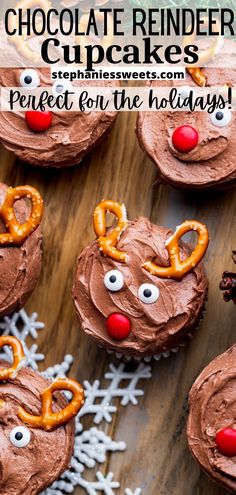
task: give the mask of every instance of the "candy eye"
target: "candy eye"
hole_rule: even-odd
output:
[[[214,126],[221,127],[227,126],[230,123],[232,116],[230,109],[226,108],[222,110],[217,110],[211,114],[211,121]]]
[[[112,270],[107,273],[106,274],[104,278],[104,284],[107,289],[115,292],[121,290],[124,284],[124,280],[123,276],[121,272],[117,270]]]
[[[72,86],[70,82],[68,81],[60,80],[56,80],[58,81],[55,81],[52,87],[52,91],[54,96],[56,97],[60,95],[61,94],[65,93],[65,91],[70,91],[72,90]]]
[[[194,97],[194,89],[192,87],[184,86],[185,87],[180,87],[177,91],[177,96],[181,98],[182,102],[183,101],[190,96],[190,92],[192,92]]]
[[[13,446],[20,448],[26,447],[29,443],[31,438],[31,434],[29,429],[25,427],[17,426],[10,432],[10,440]]]
[[[21,86],[26,88],[35,89],[39,86],[40,86],[40,79],[38,73],[38,72],[33,69],[27,69],[23,71],[20,76],[20,82]]]
[[[148,304],[152,304],[156,302],[158,300],[159,296],[159,290],[156,286],[152,284],[145,283],[141,285],[138,290],[138,296],[140,300],[144,303]]]

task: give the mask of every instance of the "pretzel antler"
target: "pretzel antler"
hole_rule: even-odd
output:
[[[199,67],[193,68],[194,67],[191,67],[187,68],[187,70],[190,75],[195,83],[199,86],[201,87],[205,87],[207,82],[207,78],[200,68]]]
[[[167,239],[166,244],[166,248],[169,254],[170,266],[168,267],[159,266],[152,262],[148,262],[143,265],[143,268],[155,276],[163,278],[171,278],[179,280],[197,266],[202,259],[208,246],[209,240],[209,234],[206,226],[200,222],[193,220],[191,221],[186,221],[176,229],[176,231],[174,235]],[[191,231],[196,231],[198,234],[198,241],[197,245],[189,257],[182,262],[180,256],[179,240],[183,235]]]
[[[65,424],[77,415],[84,403],[84,393],[80,384],[74,380],[64,379],[58,379],[42,392],[41,396],[42,404],[42,413],[40,416],[36,416],[29,413],[22,407],[19,408],[18,415],[19,419],[28,425],[34,428],[40,428],[46,431],[51,431]],[[52,412],[53,398],[53,393],[60,390],[61,391],[70,391],[73,395],[73,399],[63,410],[56,412]]]
[[[214,59],[214,58],[219,52],[222,47],[224,40],[221,35],[217,35],[211,46],[200,53],[198,59],[197,63],[198,67],[193,66],[187,68],[187,70],[197,85],[202,87],[206,86],[207,78],[204,74],[200,68],[207,64],[210,61]],[[189,44],[193,44],[195,40],[196,36],[196,32],[195,30],[191,36],[185,36],[183,42],[183,46],[185,47]],[[215,18],[215,23],[214,28],[216,33],[220,32],[221,26],[219,20]],[[208,18],[203,18],[203,26],[207,27],[209,22]]]
[[[14,244],[21,245],[30,234],[37,228],[41,221],[43,213],[43,201],[38,191],[30,186],[20,186],[8,189],[4,202],[0,208],[0,216],[9,232],[0,234],[0,246]],[[16,218],[14,207],[15,202],[22,198],[27,198],[31,200],[32,206],[31,214],[24,224],[20,224]]]
[[[119,240],[122,233],[126,228],[128,224],[126,210],[124,205],[111,200],[102,201],[95,209],[93,221],[94,225],[94,229],[98,239],[99,248],[103,254],[107,255],[114,260],[125,263],[127,260],[127,254],[116,249],[115,245],[116,246]],[[118,221],[118,225],[111,232],[106,235],[106,213],[108,212],[113,213],[117,217]]]
[[[40,54],[34,51],[28,46],[27,41],[28,36],[26,30],[25,30],[24,34],[20,35],[15,35],[11,36],[11,42],[14,43],[18,51],[26,58],[34,62],[40,61]],[[47,14],[51,6],[51,2],[48,0],[21,0],[15,5],[15,10],[23,9],[22,11],[38,6],[42,8]],[[9,27],[12,31],[18,28],[17,20],[17,16],[11,16],[9,22]]]
[[[7,368],[3,369],[0,368],[0,381],[5,381],[7,380],[16,378],[18,372],[25,363],[25,356],[22,344],[19,340],[11,336],[1,336],[0,339],[0,348],[5,347],[3,346],[8,346],[12,348],[13,356],[13,362],[12,366]]]

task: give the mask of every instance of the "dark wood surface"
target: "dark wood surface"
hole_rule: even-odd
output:
[[[118,119],[108,139],[77,167],[59,171],[38,169],[16,162],[12,154],[1,149],[0,180],[12,186],[27,183],[37,187],[44,197],[46,208],[43,224],[44,238],[44,252],[42,274],[37,287],[26,306],[28,312],[37,311],[40,320],[46,323],[46,331],[41,333],[39,349],[47,355],[47,365],[61,361],[66,353],[73,353],[75,360],[71,373],[80,380],[101,378],[111,359],[80,332],[71,297],[71,290],[77,255],[94,237],[91,220],[94,205],[103,198],[109,197],[125,202],[130,219],[141,214],[162,225],[174,227],[189,217],[204,221],[209,226],[211,241],[206,258],[206,266],[210,282],[209,298],[204,319],[190,344],[176,355],[152,364],[153,378],[143,382],[145,393],[138,406],[119,407],[112,424],[105,428],[115,439],[127,441],[127,452],[111,454],[105,466],[99,466],[101,470],[114,471],[114,478],[121,481],[121,488],[116,493],[123,495],[125,487],[141,487],[144,495],[222,495],[227,493],[212,483],[199,469],[188,452],[186,438],[187,393],[196,376],[209,361],[236,341],[235,324],[236,309],[232,303],[224,303],[218,287],[223,269],[232,269],[231,250],[236,247],[235,225],[236,211],[236,189],[222,192],[182,192],[156,183],[157,177],[156,168],[144,155],[140,149],[134,131],[136,114],[121,114]],[[79,489],[74,494],[82,494],[83,490]]]

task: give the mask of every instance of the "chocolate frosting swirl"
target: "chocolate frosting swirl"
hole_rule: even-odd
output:
[[[189,405],[190,409],[187,430],[189,446],[195,458],[210,477],[225,487],[235,493],[236,489],[236,456],[229,458],[221,454],[217,449],[215,439],[217,432],[227,427],[236,429],[236,347],[235,345],[212,361],[202,372],[195,382],[189,394]]]
[[[122,235],[117,247],[120,251],[125,251],[128,255],[128,263],[120,263],[102,255],[96,241],[84,249],[79,257],[73,290],[73,296],[76,308],[83,330],[100,344],[112,350],[135,356],[149,356],[176,347],[190,335],[198,320],[205,302],[208,284],[202,264],[200,264],[180,281],[163,279],[153,276],[141,267],[144,262],[155,259],[159,265],[168,266],[168,253],[165,247],[165,241],[173,233],[169,230],[152,224],[146,219],[142,217],[137,220],[129,223],[128,227]],[[132,328],[129,337],[121,342],[114,341],[108,334],[106,330],[106,318],[115,311],[130,317]],[[107,290],[104,284],[104,274],[113,269],[119,270],[123,274],[125,285],[119,292],[112,292]],[[138,298],[138,289],[142,283],[151,283],[157,286],[160,292],[160,298],[153,304],[145,304]],[[186,244],[181,243],[182,249],[182,255],[186,257],[191,250]]]
[[[41,250],[41,242],[42,238],[40,225],[23,243],[21,246],[0,246],[0,317],[4,316],[21,309],[34,289],[40,274],[42,253]],[[15,202],[15,208],[17,219],[22,223],[25,221],[29,213],[29,207],[25,199]],[[1,206],[4,201],[8,187],[4,184],[0,183],[0,202]],[[7,230],[0,219],[0,233]]]
[[[20,159],[33,165],[53,167],[61,167],[78,164],[87,153],[104,137],[110,129],[117,115],[117,112],[102,111],[94,112],[79,112],[67,111],[53,112],[52,126],[46,131],[42,133],[36,133],[29,129],[26,123],[24,112],[0,112],[0,140],[5,147],[16,154]],[[2,87],[16,87],[20,86],[20,75],[24,69],[18,68],[8,69],[0,69],[0,82]],[[41,85],[47,87],[52,85],[49,69],[42,68],[37,70],[40,77]],[[102,86],[108,86],[112,87],[116,83],[109,82],[86,81],[88,82],[75,82],[74,85],[87,87]]]
[[[236,130],[236,112],[232,112],[232,118],[230,123],[224,127],[217,127],[212,122],[210,116],[207,112],[160,112],[151,111],[139,113],[136,130],[141,147],[157,166],[161,181],[182,188],[213,188],[233,186],[236,182],[236,170],[235,161],[236,145],[234,137]],[[193,126],[199,134],[199,142],[195,149],[187,153],[180,153],[174,149],[171,138],[174,130],[184,124]],[[207,68],[202,70],[207,76],[207,85],[211,86],[236,85],[236,68]],[[197,87],[191,78],[187,73],[185,82],[175,81],[164,86],[188,86]],[[236,54],[236,43],[225,39],[225,47],[221,57],[226,53]],[[159,82],[151,82],[150,87],[160,86]]]
[[[18,374],[16,379],[0,383],[0,491],[1,495],[36,495],[40,493],[54,482],[68,467],[73,452],[74,440],[74,421],[69,422],[66,426],[60,427],[50,433],[43,430],[34,428],[30,429],[31,438],[29,443],[26,447],[22,448],[17,447],[12,444],[9,437],[11,430],[17,426],[27,426],[18,419],[17,414],[20,406],[24,406],[31,414],[41,415],[41,404],[40,395],[49,383],[45,378],[28,368],[21,370]],[[59,410],[65,407],[67,403],[65,398],[58,392],[55,396],[55,410]],[[5,363],[1,362],[1,367],[6,367]]]

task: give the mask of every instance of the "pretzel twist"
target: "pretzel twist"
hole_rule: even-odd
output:
[[[28,236],[37,228],[41,221],[43,213],[43,201],[38,191],[30,186],[19,186],[15,188],[8,188],[4,202],[0,208],[0,216],[4,223],[8,231],[8,232],[0,234],[0,246],[15,244],[19,245],[23,243]],[[31,200],[32,208],[29,218],[22,224],[18,222],[15,215],[14,206],[15,202],[22,198],[27,198]]]
[[[197,67],[196,68],[190,67],[192,68],[187,68],[187,70],[190,75],[196,84],[201,87],[205,87],[207,82],[207,78],[203,72],[202,72],[201,68]]]
[[[12,348],[13,356],[13,362],[12,366],[7,368],[3,369],[0,368],[0,381],[5,381],[7,380],[16,378],[17,374],[20,369],[25,363],[25,356],[22,344],[19,340],[11,336],[1,336],[0,339],[0,348],[5,347],[3,346],[8,346]]]
[[[11,36],[10,40],[16,47],[19,53],[26,58],[34,62],[40,61],[40,54],[32,50],[29,46],[27,42],[28,36],[26,30],[25,30],[24,34],[20,35],[15,35]],[[51,6],[51,2],[48,0],[20,0],[15,7],[15,10],[22,9],[22,11],[38,6],[42,8],[47,14]],[[11,16],[9,22],[9,29],[13,30],[18,28],[17,20],[17,16]]]
[[[126,228],[128,224],[126,210],[124,205],[111,200],[102,201],[95,209],[93,220],[95,232],[98,238],[99,247],[102,253],[108,256],[114,260],[125,263],[127,260],[127,254],[116,249],[115,245],[116,246],[119,240],[122,233]],[[117,217],[118,221],[118,225],[111,232],[106,235],[106,213],[108,212],[113,213]]]
[[[187,67],[187,70],[197,85],[202,87],[206,86],[207,82],[207,78],[200,68],[204,66],[209,62],[214,59],[214,58],[219,52],[222,47],[223,41],[223,37],[220,35],[216,35],[215,39],[211,45],[211,46],[206,49],[199,54],[197,65],[199,66],[197,68],[195,63],[195,65],[191,67]],[[184,48],[189,44],[193,44],[195,40],[196,36],[196,32],[193,32],[193,34],[189,36],[189,35],[185,36],[183,42]],[[219,20],[215,18],[215,22],[216,21],[214,26],[216,33],[220,32],[221,26]],[[208,26],[208,18],[204,18],[203,26],[206,27]]]
[[[143,263],[143,268],[153,275],[163,278],[171,278],[180,280],[188,273],[195,268],[202,259],[208,246],[209,240],[209,234],[206,226],[200,222],[194,220],[190,221],[186,221],[176,229],[176,231],[174,235],[167,239],[166,244],[166,248],[169,254],[170,266],[168,267],[159,266],[152,262]],[[180,257],[179,239],[185,234],[191,231],[196,231],[198,234],[198,241],[196,247],[188,258],[182,261]]]
[[[84,393],[80,384],[74,380],[64,379],[58,379],[41,393],[42,407],[42,414],[38,416],[29,413],[22,407],[19,408],[18,415],[19,419],[33,428],[40,428],[46,431],[51,431],[67,423],[77,415],[84,403]],[[60,390],[61,391],[70,391],[73,395],[72,401],[62,410],[57,412],[52,412],[53,398],[53,393]]]

